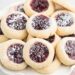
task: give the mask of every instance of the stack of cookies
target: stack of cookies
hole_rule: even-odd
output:
[[[24,3],[18,3],[14,5],[9,8],[9,11],[3,15],[2,16],[0,19],[0,59],[2,66],[10,70],[17,71],[23,70],[28,66],[35,70],[36,71],[40,73],[51,73],[53,72],[60,67],[61,63],[62,64],[69,66],[74,65],[75,63],[75,4],[74,6],[75,1],[73,0],[26,0],[26,2]]]

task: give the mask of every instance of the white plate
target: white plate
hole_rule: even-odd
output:
[[[2,72],[2,74],[0,74],[1,75],[6,75],[6,74],[9,75],[40,75],[40,74],[29,68],[25,69],[24,71],[16,72],[10,71],[6,69],[1,65],[0,64],[0,69]],[[46,74],[49,75],[69,75],[70,69],[69,67],[61,66],[60,67],[58,70],[51,74]],[[4,15],[8,10],[11,5],[9,5],[9,6],[0,12],[0,16]],[[20,0],[19,4],[21,2]],[[16,4],[11,4],[14,5]],[[10,64],[10,63],[9,62],[9,64]],[[4,73],[5,73],[5,74],[4,74]]]

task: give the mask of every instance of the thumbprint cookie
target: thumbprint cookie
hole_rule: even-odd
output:
[[[23,49],[25,45],[25,42],[21,41],[22,40],[13,39],[8,41],[7,41],[1,44],[0,45],[0,58],[2,65],[6,68],[10,70],[19,71],[25,69],[27,65],[26,64],[23,58]]]
[[[56,21],[51,17],[49,17],[44,14],[39,13],[41,14],[36,14],[31,17],[28,21],[26,25],[26,28],[29,34],[35,37],[40,38],[47,38],[52,35],[55,34],[55,33],[57,29]]]
[[[54,6],[51,0],[26,0],[26,1],[24,5],[24,9],[26,13],[28,16],[32,16],[34,14],[39,13],[43,13],[49,16],[50,15],[54,12]]]
[[[56,21],[57,25],[57,29],[56,33],[61,36],[72,35],[70,34],[75,34],[75,13],[69,12],[71,11],[63,10],[58,10],[60,11],[56,11],[52,16]]]
[[[3,17],[1,23],[1,28],[6,37],[10,38],[11,39],[23,39],[27,36],[26,25],[28,18],[24,13],[16,11],[12,11],[14,12],[9,13],[4,16]]]
[[[56,49],[56,53],[60,61],[65,65],[74,65],[75,63],[75,38],[73,37],[66,37],[62,39],[57,45]]]
[[[27,42],[24,49],[23,50],[23,57],[27,64],[31,67],[35,69],[39,69],[45,67],[50,64],[51,64],[52,61],[54,56],[54,49],[52,45],[48,42],[45,40],[37,38],[33,38],[35,39],[32,39],[28,41]]]

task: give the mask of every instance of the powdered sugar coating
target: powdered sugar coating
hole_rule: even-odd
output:
[[[19,64],[23,62],[24,62],[23,57],[23,49],[24,45],[16,43],[17,44],[14,44],[10,45],[8,49],[7,50],[7,55],[9,59],[15,63]]]
[[[37,30],[42,30],[47,29],[50,25],[50,19],[47,17],[43,15],[38,15],[40,16],[35,16],[37,17],[33,18],[32,23],[32,27]]]
[[[75,41],[72,40],[68,40],[66,43],[65,47],[65,51],[71,59],[75,60]]]
[[[30,58],[34,61],[39,63],[44,62],[47,58],[49,54],[49,52],[47,46],[40,42],[38,42],[34,43],[34,44],[30,49]]]
[[[17,13],[13,13],[7,17],[6,22],[9,27],[17,30],[22,30],[26,28],[27,19],[21,14]]]
[[[56,14],[56,19],[57,25],[62,27],[71,26],[73,23],[73,18],[71,14],[67,13],[61,13],[57,15]]]

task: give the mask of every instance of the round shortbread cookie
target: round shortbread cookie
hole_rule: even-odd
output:
[[[8,41],[7,41],[0,44],[0,60],[3,66],[8,69],[10,70],[19,71],[25,69],[27,65],[26,64],[23,58],[23,49],[25,45],[25,42],[21,41],[22,40],[13,39]]]
[[[50,36],[54,35],[57,29],[56,21],[51,17],[49,17],[44,14],[43,14],[39,13],[41,14],[36,14],[31,17],[30,18],[27,23],[26,27],[29,34],[35,37],[40,38],[45,38],[45,39],[49,37]]]
[[[54,12],[54,6],[51,0],[26,0],[25,4],[24,5],[24,9],[26,13],[28,16],[32,16],[34,14],[38,13],[42,13],[49,16]]]
[[[70,34],[75,34],[75,13],[65,10],[58,10],[60,11],[56,11],[52,16],[55,20],[57,24],[57,29],[56,33],[61,36],[72,35]]]
[[[74,65],[75,63],[75,38],[73,37],[66,37],[62,39],[57,45],[56,50],[56,54],[59,59],[63,64],[68,65]]]
[[[27,36],[26,25],[28,18],[24,13],[16,11],[12,11],[14,12],[7,13],[7,14],[3,16],[1,23],[1,28],[5,36],[11,39],[23,39]]]
[[[25,60],[28,65],[35,69],[37,69],[45,67],[51,63],[53,59],[54,55],[54,49],[52,45],[48,42],[45,40],[37,38],[33,38],[35,39],[32,39],[28,41],[27,42],[23,51],[23,56]]]

